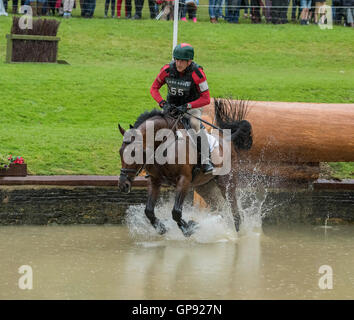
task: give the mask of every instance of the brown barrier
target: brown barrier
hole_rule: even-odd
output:
[[[255,161],[261,160],[272,161],[299,162],[327,162],[354,161],[354,104],[297,103],[293,102],[273,102],[249,101],[249,111],[246,119],[251,122],[253,129],[254,144],[247,157]],[[212,102],[210,105],[203,110],[206,120],[214,120],[214,106]]]
[[[252,124],[254,142],[250,151],[242,153],[241,158],[245,164],[244,169],[248,171],[257,170],[261,174],[273,176],[278,175],[287,179],[314,180],[319,177],[318,162],[327,162],[354,161],[354,104],[295,103],[291,102],[274,102],[248,101],[249,111],[246,119]],[[214,123],[214,101],[203,110],[203,119]]]

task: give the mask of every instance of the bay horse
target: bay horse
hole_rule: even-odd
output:
[[[247,150],[251,148],[253,140],[251,123],[244,119],[247,113],[247,104],[242,100],[214,99],[215,115],[216,124],[222,129],[229,129],[231,142],[231,169],[228,174],[220,175],[205,174],[201,171],[196,170],[196,163],[189,160],[189,155],[187,150],[187,162],[179,165],[176,152],[176,160],[174,164],[167,163],[163,164],[147,162],[147,124],[150,120],[153,124],[154,135],[159,129],[171,129],[174,134],[174,139],[178,136],[177,131],[184,128],[182,123],[176,117],[155,109],[141,114],[131,128],[139,131],[142,135],[143,163],[127,163],[124,159],[124,153],[131,142],[125,139],[126,131],[118,124],[120,132],[124,137],[122,145],[119,151],[122,165],[120,173],[118,187],[123,192],[130,192],[133,180],[143,168],[147,172],[148,192],[148,197],[145,209],[145,215],[159,234],[163,235],[167,230],[163,223],[155,215],[154,210],[162,184],[167,184],[175,187],[176,191],[175,200],[171,215],[186,238],[193,234],[198,225],[192,220],[186,222],[182,217],[182,208],[185,197],[191,187],[207,200],[207,204],[215,204],[211,192],[216,189],[220,190],[223,197],[230,205],[232,212],[236,231],[239,231],[240,217],[237,207],[236,190],[237,183],[235,161],[238,150]],[[221,155],[226,147],[225,143],[219,143],[218,150]],[[162,142],[154,141],[153,146],[154,152]],[[223,138],[223,133],[218,132],[219,136]],[[186,143],[192,143],[190,139]]]

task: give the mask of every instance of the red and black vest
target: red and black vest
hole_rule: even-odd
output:
[[[202,70],[202,67],[193,62],[186,69],[182,76],[177,70],[175,62],[171,62],[168,68],[165,70],[168,75],[165,79],[168,89],[167,102],[172,105],[179,106],[190,102],[196,100],[201,96],[194,81],[192,77],[192,73],[195,72],[201,79],[203,76],[199,69],[200,67]]]

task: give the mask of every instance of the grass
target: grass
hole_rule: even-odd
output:
[[[120,166],[118,152],[122,139],[117,129],[118,121],[126,127],[143,111],[157,106],[149,93],[150,86],[161,67],[171,59],[172,41],[172,22],[145,19],[140,21],[103,19],[88,19],[74,18],[62,21],[58,35],[61,39],[59,46],[59,59],[68,61],[70,65],[5,64],[6,40],[4,35],[10,32],[11,19],[0,16],[0,154],[22,155],[25,159],[31,174],[84,174],[117,175]],[[335,26],[333,30],[320,30],[317,26],[281,25],[252,25],[247,22],[237,25],[222,23],[215,25],[208,23],[207,11],[201,11],[198,24],[180,23],[179,42],[191,42],[196,48],[196,61],[206,69],[211,96],[232,96],[255,100],[344,103],[354,103],[354,46],[353,29]],[[338,174],[354,178],[354,164],[333,164],[334,175]],[[95,12],[103,15],[103,8],[100,2]],[[149,15],[145,5],[144,16]]]

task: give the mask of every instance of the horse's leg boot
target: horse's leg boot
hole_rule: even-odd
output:
[[[149,210],[145,209],[145,214],[154,228],[155,228],[157,232],[161,235],[165,234],[167,231],[167,230],[163,223],[155,216],[154,211]]]

